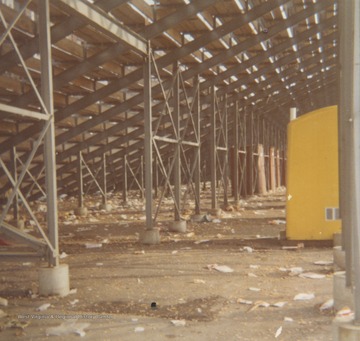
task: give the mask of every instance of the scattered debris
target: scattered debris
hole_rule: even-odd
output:
[[[298,276],[302,278],[317,279],[322,279],[326,277],[324,274],[320,274],[309,272],[307,273],[302,273]]]
[[[0,318],[6,317],[7,315],[4,311],[0,309]]]
[[[34,263],[30,262],[25,262],[21,264],[24,266],[30,266]]]
[[[252,307],[247,311],[250,312],[260,307],[268,308],[270,305],[270,304],[264,301],[256,301]]]
[[[69,292],[69,294],[76,294],[77,292],[77,288],[73,288],[75,289],[71,289]]]
[[[221,220],[219,219],[213,219],[212,222],[215,223],[221,223]]]
[[[206,239],[202,240],[196,241],[193,243],[198,245],[199,244],[206,243],[210,241],[209,239]]]
[[[39,307],[35,310],[37,311],[45,311],[52,305],[49,303],[45,303],[43,304]]]
[[[314,262],[315,265],[319,265],[324,266],[333,265],[334,262],[332,261],[325,261],[322,260]]]
[[[3,306],[8,306],[8,300],[4,298],[0,297],[0,305]]]
[[[290,322],[290,323],[295,321],[290,317],[284,317],[284,322]]]
[[[335,319],[340,322],[349,322],[353,320],[354,318],[354,312],[348,307],[344,307],[336,313]]]
[[[73,306],[79,302],[79,299],[75,299],[75,300],[68,302]]]
[[[282,246],[282,249],[285,250],[296,250],[303,249],[305,247],[304,244],[305,243],[300,243],[295,246]]]
[[[171,322],[174,326],[179,327],[184,326],[186,325],[186,321],[184,320],[171,320]]]
[[[258,277],[256,274],[252,273],[248,273],[248,277],[254,277],[252,278]]]
[[[213,269],[220,272],[225,273],[230,273],[235,271],[231,268],[225,265],[210,264],[212,265],[207,265],[207,269],[211,270]]]
[[[246,299],[239,298],[237,301],[237,303],[248,305],[252,305],[253,303],[253,301],[249,300],[244,300]]]
[[[178,251],[177,250],[173,250],[171,253],[172,255],[173,253],[173,255],[178,253]]]
[[[100,243],[87,243],[86,242],[85,247],[89,249],[96,248],[101,248],[102,246],[102,244]]]
[[[250,265],[249,267],[252,269],[258,269],[259,267],[259,265]]]
[[[143,327],[136,327],[134,331],[136,332],[134,333],[140,333],[145,331],[145,328]]]
[[[249,253],[252,253],[253,252],[253,248],[248,246],[245,246],[241,249],[239,250],[244,251]]]
[[[74,334],[84,337],[86,333],[85,333],[84,329],[88,328],[91,325],[88,323],[78,323],[77,320],[66,320],[66,321],[55,327],[51,327],[46,329],[46,335],[49,336],[61,336],[65,335]]]
[[[97,261],[96,266],[103,266],[103,263],[102,262],[98,262]]]
[[[198,284],[205,284],[206,282],[204,280],[200,279],[195,279],[194,278],[193,283]]]
[[[65,258],[69,256],[64,252],[62,252],[59,256],[60,259],[64,259]]]
[[[328,300],[321,305],[320,308],[321,311],[332,309],[334,306],[334,299],[332,298]]]
[[[286,223],[286,221],[284,220],[277,219],[275,220],[271,220],[269,223],[273,225],[287,224]]]
[[[138,255],[141,254],[145,254],[145,251],[143,250],[139,251],[135,251],[134,254]]]
[[[259,288],[253,287],[249,287],[249,290],[255,292],[259,292],[262,290]]]
[[[283,302],[279,302],[272,304],[271,305],[271,306],[281,308],[283,307],[288,303],[284,301]]]
[[[275,338],[278,338],[282,332],[283,327],[281,325],[277,330],[275,334]]]
[[[315,298],[315,297],[314,293],[300,293],[294,296],[294,298],[295,301],[300,301],[311,300]]]

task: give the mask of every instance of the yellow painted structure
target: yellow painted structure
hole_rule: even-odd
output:
[[[337,106],[331,106],[311,112],[291,121],[288,126],[287,171],[286,238],[290,240],[328,240],[333,239],[333,234],[340,231],[341,225],[338,214],[339,201],[338,158],[338,135]]]

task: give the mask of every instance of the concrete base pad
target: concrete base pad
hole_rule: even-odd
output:
[[[182,220],[183,221],[174,221],[169,224],[169,231],[173,232],[184,233],[186,232],[187,225],[186,221]]]
[[[346,282],[345,271],[338,271],[340,272],[335,272],[333,276],[333,290],[334,306],[335,310],[339,310],[345,307],[350,307],[348,308],[352,309],[354,308],[353,297],[353,292],[350,287],[346,287]]]
[[[100,210],[104,210],[108,212],[111,211],[112,207],[110,204],[101,204],[99,207]]]
[[[160,234],[158,229],[153,229],[149,230],[146,230],[142,233],[140,235],[139,241],[144,244],[159,244],[160,242]]]
[[[75,215],[80,216],[86,216],[88,213],[88,209],[85,207],[79,207],[74,210]]]
[[[333,323],[333,341],[360,341],[360,326],[358,326],[354,325],[352,321],[350,322],[337,322],[336,319]]]
[[[340,246],[334,246],[333,248],[333,252],[334,264],[340,268],[341,270],[345,270],[345,251],[341,249],[343,248]]]
[[[340,232],[336,233],[334,233],[333,238],[334,247],[337,246],[341,246],[342,244],[342,233]]]
[[[217,208],[209,210],[209,213],[214,216],[219,217],[221,217],[222,211],[220,208]]]
[[[56,267],[48,267],[40,268],[39,275],[39,295],[45,296],[49,296],[58,295],[63,297],[68,295],[70,290],[69,275],[69,268],[68,264],[62,264]]]
[[[203,222],[204,220],[204,214],[196,214],[191,216],[191,221],[196,222]]]

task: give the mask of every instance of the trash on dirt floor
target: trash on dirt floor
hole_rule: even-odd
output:
[[[287,224],[286,223],[286,221],[285,220],[275,219],[276,220],[271,220],[269,223],[273,225]]]
[[[210,241],[209,239],[207,239],[203,240],[195,241],[194,244],[198,245],[199,244],[206,243]]]
[[[171,253],[172,255],[173,253],[173,255],[178,253],[178,251],[177,250],[173,250]]]
[[[230,273],[235,271],[231,268],[225,265],[210,264],[212,265],[207,265],[207,269],[211,270],[213,269],[220,272],[225,273]]]
[[[145,254],[145,251],[143,250],[139,251],[135,251],[134,254],[138,255],[141,254]]]
[[[324,274],[321,274],[309,272],[307,273],[302,273],[298,276],[302,278],[317,279],[322,279],[326,277]]]
[[[253,301],[249,300],[244,300],[246,299],[239,298],[237,301],[237,303],[248,305],[252,305],[253,303]]]
[[[36,309],[36,311],[45,311],[52,305],[49,303],[45,303],[43,304]]]
[[[298,250],[304,248],[304,243],[300,243],[295,246],[282,246],[282,249],[285,250]]]
[[[258,269],[259,267],[259,265],[250,265],[249,267],[252,269]]]
[[[332,298],[330,299],[329,299],[320,306],[320,309],[321,311],[326,310],[332,309],[334,306],[334,299]]]
[[[140,333],[145,331],[145,328],[143,327],[136,327],[134,331],[136,332],[134,333]]]
[[[85,243],[85,247],[89,249],[96,248],[101,248],[102,246],[102,244],[100,243]]]
[[[97,261],[96,266],[103,266],[103,263],[99,262],[98,263]]]
[[[4,298],[0,297],[0,305],[3,306],[8,306],[8,300]]]
[[[171,320],[171,322],[174,326],[179,327],[184,326],[186,325],[186,321],[184,320]]]
[[[315,298],[315,297],[314,293],[300,293],[294,296],[294,298],[295,301],[300,301],[311,300]]]
[[[253,287],[249,287],[249,290],[254,292],[258,292],[262,290],[259,288]]]
[[[219,219],[213,219],[212,222],[215,223],[221,223],[221,220]]]
[[[253,277],[254,278],[258,277],[256,274],[252,273],[248,273],[248,277]]]
[[[68,302],[73,306],[79,302],[79,299],[75,299],[75,300]]]
[[[74,334],[84,337],[86,333],[85,333],[84,329],[88,328],[91,325],[88,323],[78,323],[77,320],[67,320],[58,326],[54,327],[47,328],[46,331],[46,335],[49,336],[61,336],[65,335]]]
[[[275,338],[278,338],[282,332],[283,327],[281,325],[277,330],[275,334]]]
[[[244,247],[240,249],[240,251],[244,251],[250,253],[254,252],[253,251],[253,248],[248,246],[244,246]]]
[[[281,308],[283,307],[288,303],[284,301],[280,302],[277,302],[273,304],[271,304],[271,306]]]
[[[315,261],[314,264],[317,265],[325,266],[329,265],[333,265],[333,261],[329,261],[319,260],[320,261]]]
[[[302,274],[304,270],[303,269],[302,267],[293,267],[288,270],[289,271],[289,275],[292,276],[296,276]]]
[[[65,258],[69,256],[64,252],[62,252],[59,256],[60,259],[64,259]]]
[[[284,322],[294,322],[294,320],[290,317],[284,317]]]
[[[77,292],[77,288],[73,288],[75,289],[71,289],[69,292],[69,294],[76,294]]]
[[[256,301],[252,307],[247,311],[250,312],[260,307],[268,308],[270,305],[270,304],[264,301]]]
[[[194,279],[193,282],[195,284],[205,284],[206,282],[204,280],[200,279]]]
[[[354,317],[354,313],[349,307],[345,307],[341,309],[336,313],[335,320],[342,322],[350,322]]]
[[[24,266],[30,266],[34,263],[30,262],[25,262],[21,264]]]

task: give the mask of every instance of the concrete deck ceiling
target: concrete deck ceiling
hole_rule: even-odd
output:
[[[215,86],[219,95],[226,99],[229,107],[237,100],[242,113],[253,112],[285,130],[291,106],[296,107],[300,115],[324,106],[337,104],[338,55],[337,2],[333,0],[178,0],[101,0],[95,1],[51,0],[51,27],[54,100],[56,127],[57,169],[59,194],[76,188],[76,159],[79,152],[96,168],[103,154],[107,154],[110,187],[121,172],[123,155],[127,154],[130,163],[137,165],[142,154],[144,133],[143,76],[144,54],[149,41],[165,88],[171,83],[174,63],[179,64],[184,85],[191,92],[195,78],[199,75],[202,107],[202,137],[206,141],[210,86]],[[39,102],[31,88],[29,79],[11,40],[8,36],[1,45],[0,56],[0,157],[10,163],[10,153],[14,146],[19,157],[24,158],[32,151],[34,138],[39,134],[41,125],[34,116],[27,116],[25,112],[40,112]],[[37,31],[37,1],[31,1],[12,30],[12,36],[29,72],[37,85],[40,81],[39,41]],[[1,15],[0,32],[16,17],[25,1],[2,0],[0,4]],[[153,118],[158,117],[164,105],[158,81],[153,77]],[[31,167],[31,174],[43,184],[43,159],[40,147]],[[6,176],[0,171],[1,191],[6,191]],[[9,108],[19,108],[18,113],[11,113]],[[161,152],[166,153],[170,150],[164,145]]]

